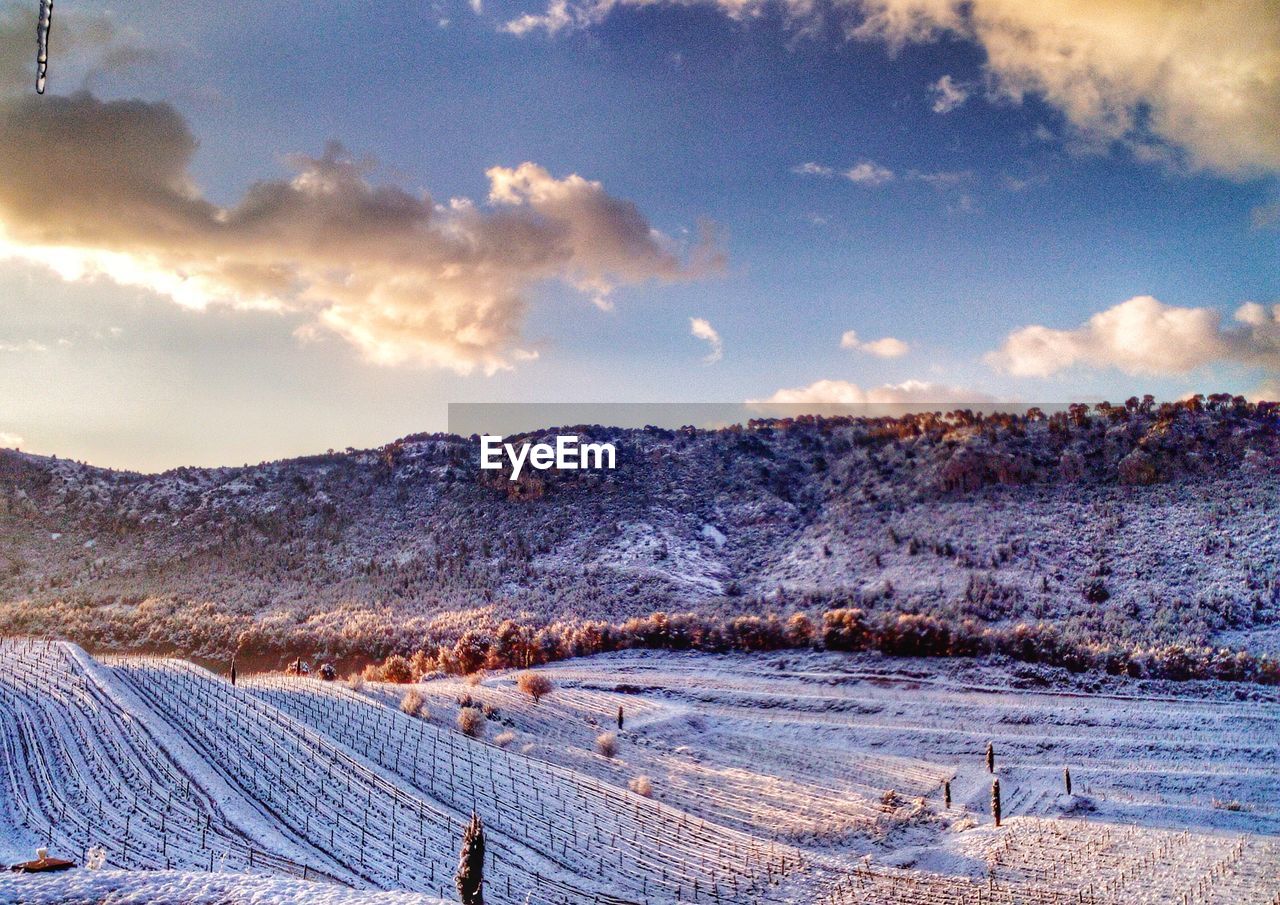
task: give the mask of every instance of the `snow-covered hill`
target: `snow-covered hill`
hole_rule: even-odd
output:
[[[513,618],[536,625],[562,619],[621,619],[662,610],[729,614],[838,604],[996,625],[1018,620],[1054,622],[1076,638],[1142,646],[1177,642],[1276,652],[1280,614],[1280,444],[1275,407],[1215,397],[1159,406],[1144,400],[1044,416],[922,415],[899,419],[770,421],[719,431],[577,428],[572,432],[618,444],[619,466],[612,472],[527,472],[517,483],[478,468],[478,443],[445,435],[412,436],[383,447],[244,467],[131,474],[13,452],[0,452],[0,630],[51,634],[116,648],[167,643],[187,652],[223,655],[235,649],[383,655]]]

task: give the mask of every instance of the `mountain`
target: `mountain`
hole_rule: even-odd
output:
[[[1280,651],[1280,416],[1275,405],[1218,395],[1156,405],[1149,397],[1043,415],[919,414],[896,419],[810,418],[761,421],[721,430],[627,430],[587,426],[528,435],[534,440],[565,432],[616,445],[619,461],[612,471],[524,471],[518,481],[480,468],[478,439],[416,434],[377,449],[340,452],[238,468],[184,468],[146,476],[12,451],[0,452],[0,631],[55,635],[116,650],[168,646],[205,655],[306,646],[337,654],[383,655],[513,618],[530,625],[684,611],[726,616],[856,605],[870,612],[908,612],[991,625],[1031,620],[1056,625],[1082,641],[1214,645],[1263,653]]]

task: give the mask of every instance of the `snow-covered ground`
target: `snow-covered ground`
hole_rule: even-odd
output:
[[[444,905],[441,900],[414,893],[356,891],[337,886],[325,886],[292,878],[239,874],[160,871],[77,870],[65,874],[20,876],[11,874],[0,875],[0,902],[28,905],[280,905],[284,903],[306,903],[310,905]]]
[[[1155,686],[1116,678],[1095,692],[1024,665],[807,653],[716,656],[631,652],[543,666],[555,689],[537,703],[517,689],[515,674],[358,687],[280,676],[242,677],[238,687],[182,661],[122,657],[98,663],[70,645],[0,641],[0,805],[0,855],[15,861],[40,845],[78,862],[91,844],[106,848],[109,871],[0,879],[0,902],[347,902],[456,901],[451,882],[462,827],[473,809],[484,819],[488,844],[486,900],[497,905],[918,902],[1273,903],[1280,894],[1280,704],[1269,690],[1214,683]],[[474,739],[456,728],[463,706],[482,714]],[[990,814],[992,778],[1000,780],[1004,821],[997,829]],[[417,899],[382,897],[376,890],[418,891]],[[994,778],[984,759],[988,742],[996,756]]]

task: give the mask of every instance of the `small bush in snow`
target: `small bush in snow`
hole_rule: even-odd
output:
[[[617,737],[615,733],[611,732],[607,732],[599,735],[596,739],[595,745],[597,753],[610,759],[616,755],[618,746]]]
[[[466,676],[465,680],[468,685],[474,687],[479,686],[482,682],[484,678],[484,671],[476,671]]]
[[[652,784],[648,776],[642,775],[631,780],[628,784],[629,789],[636,794],[646,797],[652,797],[653,791]]]
[[[472,707],[464,707],[459,710],[457,718],[458,728],[468,737],[478,738],[484,735],[484,716],[479,709]]]
[[[411,689],[403,695],[399,706],[401,711],[410,716],[425,719],[429,718],[429,713],[426,706],[426,702],[422,695],[417,690]]]
[[[364,691],[366,680],[363,674],[358,673],[354,673],[348,677],[347,684],[352,691],[359,693]]]
[[[517,688],[531,697],[536,704],[542,697],[551,692],[554,688],[552,681],[547,676],[536,672],[526,671],[519,674],[517,678]]]
[[[505,748],[515,740],[516,736],[514,732],[508,730],[501,733],[494,738],[494,744],[501,748]]]

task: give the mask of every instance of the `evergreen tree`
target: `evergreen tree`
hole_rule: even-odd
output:
[[[473,812],[471,819],[463,835],[458,869],[454,879],[462,905],[483,905],[483,872],[485,853],[485,844],[483,826],[477,814]]]
[[[1002,811],[1001,806],[1001,796],[999,778],[993,780],[991,792],[991,809],[995,824],[998,828],[1001,824]]]

